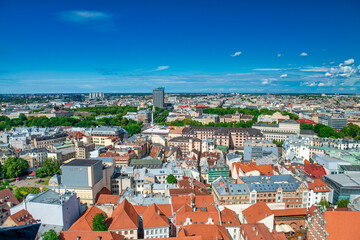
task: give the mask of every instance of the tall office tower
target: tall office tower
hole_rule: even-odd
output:
[[[161,88],[157,88],[153,90],[153,105],[156,107],[160,108],[164,108],[164,89],[162,86]]]

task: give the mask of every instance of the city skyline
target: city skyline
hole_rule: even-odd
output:
[[[233,92],[248,93],[344,93],[357,94],[360,86],[360,48],[359,43],[360,3],[356,1],[319,1],[315,2],[307,1],[290,2],[282,1],[259,1],[255,3],[230,1],[136,1],[129,2],[115,1],[77,1],[73,3],[69,1],[54,2],[36,1],[30,3],[26,1],[3,1],[0,5],[0,28],[2,35],[0,42],[0,94],[41,93],[81,93],[99,91],[109,93],[150,93],[156,86],[164,86],[167,93],[229,93]]]

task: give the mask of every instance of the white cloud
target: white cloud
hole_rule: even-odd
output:
[[[152,71],[160,71],[165,70],[170,68],[170,66],[160,66],[158,67]]]
[[[280,77],[280,78],[284,78],[288,76],[287,74],[282,74]]]
[[[240,51],[236,52],[230,56],[234,57],[239,56],[243,53]]]
[[[300,71],[307,72],[325,72],[329,71],[329,68],[325,67],[308,67],[300,69]]]
[[[299,55],[303,57],[305,57],[309,55],[305,52],[303,52]]]
[[[280,53],[279,54],[278,52],[277,57],[282,57],[284,55]]]
[[[278,68],[257,68],[252,70],[257,71],[279,71],[283,69]]]
[[[325,86],[327,85],[323,83],[319,83],[318,86],[321,87]]]
[[[332,74],[328,72],[326,74],[325,72],[325,77],[329,77],[333,75]]]
[[[66,21],[71,22],[84,23],[93,21],[98,20],[107,20],[111,18],[112,17],[111,15],[104,12],[98,11],[79,10],[75,10],[73,11],[69,11],[61,12],[60,14],[60,18]]]
[[[354,63],[355,62],[354,59],[349,59],[344,61],[344,65],[350,65]]]

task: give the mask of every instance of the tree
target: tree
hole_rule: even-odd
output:
[[[349,199],[342,199],[338,201],[337,204],[338,207],[347,207],[350,202]]]
[[[319,206],[320,205],[324,207],[330,207],[330,206],[329,202],[324,199],[323,199],[319,202]]]
[[[100,213],[99,213],[95,215],[92,221],[93,227],[93,231],[107,231],[108,229],[108,227],[105,221],[105,217],[104,214]]]
[[[17,177],[28,172],[29,166],[27,161],[21,158],[15,159],[17,158],[11,157],[9,157],[6,161],[5,160],[3,172],[4,171],[6,177],[8,178],[12,178]]]
[[[168,175],[166,179],[169,184],[177,183],[177,181],[174,175],[170,174],[171,175]]]
[[[59,238],[56,233],[56,232],[52,229],[50,230],[49,231],[44,233],[43,236],[43,240],[59,240]]]

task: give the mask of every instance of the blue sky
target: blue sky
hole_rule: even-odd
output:
[[[229,92],[280,93],[359,93],[360,86],[360,1],[325,1],[321,0],[283,1],[210,1],[181,1],[177,0],[155,1],[148,0],[86,1],[55,1],[1,0],[0,8],[0,93],[27,93],[66,92],[70,93],[95,91],[114,92],[150,92],[154,87],[165,86],[167,92]]]

